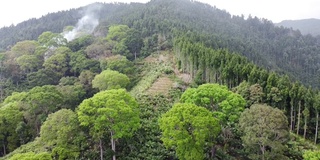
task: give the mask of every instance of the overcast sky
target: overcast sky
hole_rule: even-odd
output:
[[[291,19],[295,20],[296,19],[317,18],[320,19],[320,0],[197,0],[202,2],[207,3],[220,9],[224,9],[230,13],[234,15],[239,15],[243,14],[246,16],[250,14],[253,16],[256,16],[260,18],[265,18],[270,20],[274,22],[279,22],[283,20]],[[62,10],[67,10],[71,8],[77,8],[97,1],[102,2],[140,2],[145,3],[150,0],[0,0],[0,27],[7,26],[18,23],[31,18],[38,18],[49,13],[56,12]]]

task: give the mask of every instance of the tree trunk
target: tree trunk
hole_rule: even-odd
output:
[[[211,148],[211,158],[214,158],[215,157],[216,149],[213,145]]]
[[[318,110],[316,110],[316,123],[315,136],[315,140],[314,141],[316,145],[317,142],[318,133],[318,129],[319,115]]]
[[[307,115],[304,120],[304,135],[303,133],[304,140],[306,138],[306,134],[307,126]]]
[[[116,160],[116,154],[115,156],[116,151],[115,146],[115,141],[113,137],[113,133],[111,130],[111,143],[112,151],[114,152],[113,155],[113,160]]]
[[[290,118],[290,132],[292,132],[293,128],[293,104],[291,104]]]
[[[5,157],[6,153],[6,147],[4,143],[3,145],[3,154]]]
[[[103,160],[103,147],[101,137],[99,140],[100,156],[100,159]]]
[[[300,127],[299,129],[300,125],[301,113],[300,114],[301,110],[301,100],[299,101],[298,110],[298,115],[297,128],[296,134],[299,135],[299,131]]]
[[[260,148],[260,149],[262,153],[262,160],[266,159],[264,158],[265,154],[265,146],[263,144]]]

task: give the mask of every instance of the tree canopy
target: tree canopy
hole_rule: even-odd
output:
[[[169,111],[162,115],[159,121],[159,125],[162,132],[162,140],[165,146],[170,149],[171,148],[175,149],[177,155],[179,159],[188,160],[200,159],[204,159],[205,155],[204,152],[204,148],[207,146],[211,147],[214,143],[216,138],[221,130],[218,119],[214,118],[213,114],[208,110],[202,107],[199,107],[193,104],[183,103],[175,104]]]
[[[270,106],[258,104],[253,104],[250,108],[245,110],[241,115],[239,122],[239,127],[243,134],[242,138],[245,148],[253,153],[248,156],[252,159],[279,159],[284,158],[283,153],[286,149],[285,143],[289,140],[289,131],[287,118],[282,111],[276,108],[273,108]]]
[[[119,71],[115,71],[108,69],[106,70],[101,72],[100,74],[96,75],[92,82],[92,84],[93,88],[97,88],[101,91],[105,90],[116,89],[125,88],[129,83],[129,78],[124,74],[117,72]]]
[[[229,123],[233,123],[237,122],[241,112],[243,111],[246,103],[244,99],[238,94],[232,92],[228,90],[227,86],[222,86],[218,84],[205,84],[201,85],[197,88],[188,88],[182,95],[180,101],[183,103],[192,103],[202,107],[204,107],[213,112],[214,115],[224,124]]]
[[[79,106],[77,112],[78,118],[82,126],[89,127],[90,133],[100,144],[100,156],[101,160],[103,160],[103,154],[102,139],[106,134],[110,135],[111,145],[112,150],[116,153],[115,144],[116,140],[125,137],[131,137],[134,131],[140,127],[140,119],[139,114],[138,105],[135,99],[128,93],[124,89],[120,89],[116,90],[110,90],[102,91],[96,94],[91,98],[84,100]],[[115,154],[114,156],[114,160],[115,160]]]

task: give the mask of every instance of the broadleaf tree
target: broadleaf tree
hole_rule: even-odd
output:
[[[287,158],[284,156],[285,146],[286,143],[289,139],[289,131],[287,118],[282,111],[276,108],[273,108],[270,106],[259,104],[253,104],[250,108],[245,110],[241,115],[239,122],[239,128],[243,135],[241,138],[243,142],[244,146],[250,153],[248,158],[255,159],[259,159],[263,160],[268,159],[278,159]]]
[[[94,88],[98,88],[100,91],[112,89],[116,89],[125,88],[129,83],[130,82],[128,77],[124,74],[120,73],[117,71],[110,70],[108,69],[95,76],[95,77],[92,82],[93,89]]]
[[[80,125],[88,127],[93,138],[99,142],[100,154],[101,160],[103,160],[103,139],[106,135],[110,134],[111,147],[114,153],[113,160],[117,159],[115,155],[116,151],[116,140],[125,137],[131,137],[136,130],[140,127],[140,120],[139,113],[138,104],[134,98],[127,92],[123,89],[111,90],[102,91],[96,94],[91,98],[84,100],[79,106],[77,112],[78,117]]]
[[[245,100],[238,94],[232,92],[228,90],[226,86],[222,86],[218,84],[204,84],[202,85],[201,85],[197,88],[190,88],[185,91],[182,95],[180,101],[180,102],[185,103],[192,103],[199,106],[204,107],[213,112],[213,113],[220,121],[223,125],[232,124],[234,124],[238,119],[246,104]]]
[[[159,121],[159,125],[162,132],[162,140],[164,144],[167,148],[174,148],[179,159],[191,160],[196,159],[205,159],[204,147],[210,147],[214,145],[215,138],[219,135],[221,128],[218,119],[214,118],[213,114],[205,108],[197,106],[193,104],[183,103],[178,103],[173,106],[169,111],[162,115]]]

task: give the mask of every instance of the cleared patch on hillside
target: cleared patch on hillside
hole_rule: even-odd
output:
[[[173,53],[171,53],[168,51],[160,51],[159,54],[153,54],[149,56],[144,59],[144,62],[151,63],[172,63],[173,59],[172,61],[173,57]]]
[[[157,79],[147,91],[147,93],[153,95],[162,94],[166,95],[170,92],[169,91],[172,87],[174,82],[169,78],[165,76],[163,77],[161,77]]]

